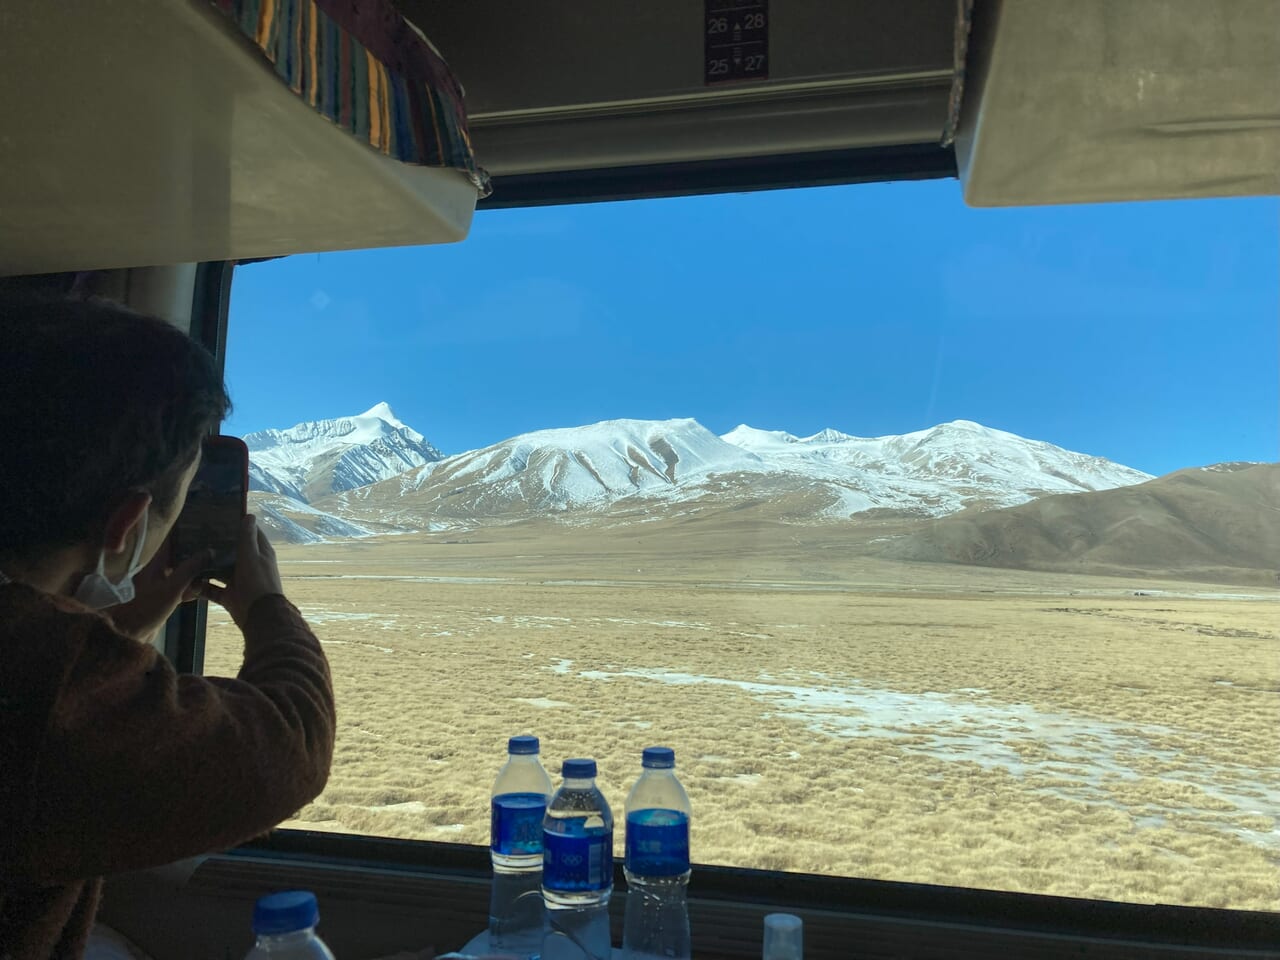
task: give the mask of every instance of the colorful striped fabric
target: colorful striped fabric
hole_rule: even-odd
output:
[[[488,175],[476,165],[467,129],[462,89],[437,50],[385,0],[212,0],[264,54],[290,88],[323,115],[388,156],[411,164],[455,168],[466,172],[483,196],[490,194]]]

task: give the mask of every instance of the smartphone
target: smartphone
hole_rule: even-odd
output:
[[[247,502],[249,453],[245,443],[237,437],[218,435],[206,437],[202,445],[202,460],[189,487],[185,502],[172,531],[170,545],[170,560],[173,566],[196,553],[213,548],[213,558],[201,575],[226,581],[234,569],[237,545]]]

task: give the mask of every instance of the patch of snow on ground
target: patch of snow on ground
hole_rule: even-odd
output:
[[[1213,799],[1231,804],[1235,815],[1259,812],[1274,819],[1280,812],[1280,764],[1262,771],[1157,747],[1152,740],[1181,732],[1161,725],[1116,723],[1074,713],[1041,711],[1027,704],[1004,704],[979,701],[988,691],[972,690],[965,695],[934,693],[912,694],[870,687],[853,680],[832,681],[815,673],[816,685],[781,682],[769,677],[750,681],[656,669],[630,669],[613,671],[589,670],[578,672],[580,679],[607,682],[623,679],[638,679],[676,685],[714,685],[732,687],[761,700],[780,715],[803,723],[812,730],[836,737],[882,737],[896,753],[885,759],[899,759],[898,754],[917,754],[1004,770],[1017,777],[1044,772],[1068,782],[1049,791],[1082,802],[1115,803],[1108,785],[1150,778],[1132,765],[1132,758],[1152,757],[1180,765],[1179,777],[1164,776],[1165,781],[1190,784]],[[1243,830],[1225,821],[1221,825],[1259,845],[1280,850],[1280,830]],[[1021,744],[1049,752],[1046,761],[1026,760],[1014,747]],[[1248,782],[1256,795],[1246,795],[1220,783]],[[1211,818],[1221,811],[1199,810],[1199,816]]]
[[[428,809],[425,804],[420,801],[409,801],[397,803],[380,805],[365,806],[363,808],[371,811],[401,813],[425,813]]]

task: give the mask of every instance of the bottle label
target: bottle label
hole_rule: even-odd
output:
[[[543,884],[548,888],[561,891],[583,891],[604,890],[611,887],[613,878],[612,853],[612,831],[584,835],[567,835],[549,832],[544,833],[544,857]]]
[[[690,869],[689,834],[689,816],[681,811],[662,809],[644,809],[627,814],[625,847],[627,868],[635,875],[657,877],[679,875]]]
[[[547,803],[547,797],[539,793],[509,793],[496,796],[491,801],[491,849],[500,854],[511,856],[536,856],[542,853],[542,823]]]

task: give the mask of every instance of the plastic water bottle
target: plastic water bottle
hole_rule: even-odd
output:
[[[793,914],[775,913],[765,916],[762,960],[803,960],[803,931],[801,919]]]
[[[626,801],[625,872],[627,891],[622,955],[629,960],[642,960],[649,957],[687,959],[691,956],[690,932],[686,902],[686,888],[690,877],[689,828],[691,809],[687,794],[676,777],[674,751],[667,747],[648,747],[642,753],[642,774],[631,790]]]
[[[612,889],[613,817],[609,805],[595,783],[597,765],[592,759],[566,759],[562,769],[563,782],[549,803],[543,823],[544,862],[542,884],[543,900],[547,910],[548,930],[543,942],[542,960],[609,960],[611,951],[608,905]]]
[[[490,851],[493,874],[489,915],[489,948],[493,951],[525,957],[536,957],[541,949],[545,925],[541,887],[543,866],[543,820],[552,790],[551,780],[540,763],[538,737],[528,735],[511,737],[508,742],[508,759],[498,774],[492,790]]]
[[[264,896],[256,902],[253,917],[253,928],[256,938],[255,945],[245,960],[333,960],[334,956],[315,932],[319,919],[318,905],[313,893],[305,891],[287,891]]]

